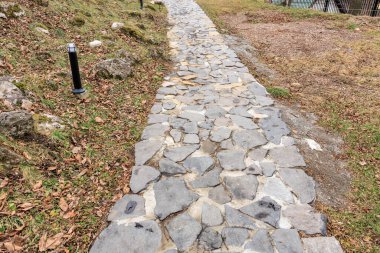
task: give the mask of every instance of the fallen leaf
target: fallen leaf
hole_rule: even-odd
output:
[[[9,179],[8,178],[4,178],[0,184],[0,188],[4,188],[8,183]]]
[[[42,184],[42,180],[40,180],[36,182],[37,183],[33,185],[33,190],[36,190],[41,188]]]
[[[6,199],[6,198],[8,194],[7,192],[3,192],[0,196],[0,200],[2,200]]]
[[[72,218],[76,216],[76,213],[71,211],[63,215],[64,220],[65,219],[69,219]]]
[[[26,202],[24,203],[20,205],[19,204],[19,208],[20,208],[24,211],[26,211],[32,209],[34,206],[32,203]]]
[[[69,207],[65,199],[64,198],[60,198],[59,204],[59,208],[60,207],[62,211],[66,212],[67,211]]]
[[[9,252],[16,252],[22,250],[22,246],[15,244],[14,242],[8,241],[9,242],[4,242],[3,246],[4,244],[4,246],[8,251]]]
[[[44,233],[41,237],[38,244],[39,250],[41,252],[46,251],[47,249],[46,243],[47,237],[47,233]]]
[[[56,236],[51,237],[46,240],[46,244],[45,244],[47,249],[54,249],[58,247],[62,242],[62,238],[64,235],[63,233],[59,233],[55,235]]]
[[[23,152],[23,156],[28,160],[31,160],[31,156],[26,152]]]
[[[105,121],[103,119],[99,117],[95,117],[95,122],[99,123],[103,123]]]
[[[80,147],[75,147],[72,149],[72,153],[75,154],[79,153],[80,152],[82,148]]]

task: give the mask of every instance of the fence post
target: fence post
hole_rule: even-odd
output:
[[[325,0],[324,9],[323,11],[326,12],[328,11],[328,8],[330,0]]]
[[[380,0],[374,0],[374,1],[371,12],[371,16],[373,17],[377,16],[379,2]]]

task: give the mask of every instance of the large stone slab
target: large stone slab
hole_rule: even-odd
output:
[[[161,221],[171,214],[186,209],[188,206],[199,198],[197,194],[191,191],[187,188],[183,179],[175,178],[166,178],[168,179],[163,179],[155,184],[153,188],[155,193],[156,205],[154,211],[156,215]]]
[[[269,151],[269,157],[273,159],[273,160],[278,166],[287,168],[294,167],[302,167],[306,166],[305,162],[303,158],[295,146],[286,146],[284,147],[280,147],[274,148]]]
[[[274,253],[273,247],[271,241],[268,231],[264,229],[259,229],[255,234],[250,241],[247,242],[244,247],[246,250],[250,250],[254,252],[261,253]]]
[[[184,174],[188,171],[181,165],[176,163],[171,160],[166,158],[162,158],[159,162],[159,170],[164,174],[169,175]]]
[[[234,131],[232,137],[233,140],[235,144],[245,149],[252,149],[252,148],[266,144],[267,142],[266,138],[259,132],[256,130],[241,130],[239,131]]]
[[[239,126],[240,127],[248,130],[257,129],[258,127],[253,121],[252,119],[245,117],[237,115],[231,115],[230,117],[233,123]]]
[[[216,203],[223,204],[230,202],[232,198],[231,199],[230,193],[226,191],[225,187],[221,184],[220,185],[210,190],[208,196],[211,200],[215,201]]]
[[[152,253],[156,253],[159,249],[161,245],[162,233],[160,228],[158,224],[154,221],[149,220],[136,223],[132,223],[128,225],[123,224],[119,225],[116,223],[111,223],[99,236],[96,240],[89,253],[103,253],[107,252],[118,253],[133,253],[137,252]]]
[[[190,183],[193,188],[200,188],[213,187],[219,184],[220,183],[220,179],[219,177],[222,170],[220,169],[222,168],[216,168],[212,170],[208,172],[207,172],[202,176],[200,176],[196,178]]]
[[[267,178],[263,189],[264,194],[276,198],[276,199],[284,202],[289,204],[294,203],[294,200],[291,192],[290,191],[280,179],[276,177],[270,177],[272,178]]]
[[[244,175],[246,176],[229,177],[225,177],[224,180],[225,184],[227,188],[231,193],[234,199],[248,199],[253,200],[255,197],[258,185],[258,182],[256,176],[252,175]]]
[[[122,220],[125,219],[145,215],[145,199],[142,197],[138,195],[132,194],[127,194],[129,195],[125,195],[122,199],[118,200],[112,208],[108,216],[108,221]]]
[[[201,225],[187,213],[183,213],[174,218],[166,226],[168,231],[171,238],[177,247],[179,251],[183,251],[187,249],[194,243],[202,229]]]
[[[279,172],[280,176],[285,183],[286,184],[290,187],[291,187],[293,192],[297,195],[300,200],[301,203],[309,203],[313,202],[316,196],[315,187],[315,183],[313,179],[307,175],[304,171],[300,169],[295,169],[283,168],[279,170]]]
[[[266,136],[268,140],[276,144],[280,144],[281,140],[282,137],[287,135],[291,132],[290,131],[286,124],[282,121],[280,111],[279,109],[272,107],[264,107],[266,108],[261,108],[254,111],[258,113],[267,115],[267,117],[263,118],[259,121],[259,126],[263,129]]]
[[[278,251],[278,252],[285,253],[303,253],[303,249],[301,241],[299,236],[296,230],[294,229],[278,229],[273,232],[271,236],[273,240],[275,246]]]
[[[244,160],[245,158],[245,153],[244,151],[232,150],[223,150],[218,153],[217,156],[218,159],[222,168],[226,170],[244,170],[246,167]]]
[[[143,140],[145,141],[138,142],[135,146],[135,161],[136,165],[143,165],[153,157],[161,148],[163,144],[163,142],[159,140]]]
[[[199,150],[199,145],[186,145],[184,146],[167,148],[164,152],[164,156],[170,159],[175,162],[183,161],[185,159],[191,154],[197,150],[198,148]]]
[[[224,205],[225,207],[225,217],[227,224],[231,227],[240,227],[250,229],[256,229],[257,227],[255,220],[253,219],[249,216],[240,212],[239,210],[233,208],[228,205]]]
[[[214,164],[214,160],[209,156],[203,156],[199,157],[188,157],[184,162],[184,166],[188,169],[201,175],[202,175]]]
[[[159,138],[164,137],[166,132],[170,129],[168,125],[160,124],[155,124],[147,126],[144,128],[141,138],[143,140],[151,139],[155,139]]]
[[[283,216],[288,219],[290,223],[294,228],[307,234],[321,234],[326,236],[327,232],[326,224],[327,220],[325,216],[321,214],[316,212],[312,207],[306,204],[301,204],[299,205],[295,204],[293,205],[289,205],[283,212]]]
[[[342,253],[344,252],[341,247],[339,243],[335,238],[336,237],[313,237],[311,238],[304,238],[302,239],[304,246],[304,253]]]
[[[132,192],[137,193],[145,189],[149,183],[153,181],[159,177],[160,176],[160,172],[154,168],[149,166],[134,166],[132,169],[132,174],[130,182],[130,187],[132,191]]]
[[[248,239],[249,235],[249,233],[247,229],[243,228],[236,228],[225,227],[222,231],[222,236],[227,247],[236,246],[234,247],[239,247],[243,246],[244,242]]]
[[[223,223],[223,217],[219,209],[215,206],[205,203],[204,203],[202,207],[202,213],[201,217],[202,223],[203,224],[207,226],[217,226]]]
[[[204,248],[206,250],[215,250],[221,248],[223,242],[222,237],[217,231],[211,228],[205,228],[199,237],[199,242],[200,246]]]
[[[210,139],[215,142],[220,142],[229,138],[231,134],[231,129],[226,127],[221,127],[211,131],[211,134]]]
[[[281,211],[281,207],[279,204],[269,197],[265,197],[261,199],[260,200],[253,203],[245,206],[239,209],[242,212],[254,218],[262,221],[265,222],[274,227],[278,227],[278,222],[280,218]]]

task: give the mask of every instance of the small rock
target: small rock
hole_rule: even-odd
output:
[[[204,156],[202,157],[188,157],[184,162],[184,166],[188,169],[192,170],[192,171],[202,175],[214,164],[214,160],[209,156]]]
[[[11,136],[19,138],[32,134],[34,129],[34,121],[32,117],[32,114],[26,111],[19,110],[21,111],[18,111],[4,112],[0,113],[0,129],[4,132],[11,135]]]
[[[171,160],[166,158],[162,158],[159,162],[159,169],[163,174],[172,175],[180,174],[184,174],[187,172],[185,168],[183,166],[176,163]]]
[[[259,184],[257,180],[256,176],[250,175],[243,175],[245,176],[229,177],[225,177],[224,180],[226,186],[229,191],[231,192],[234,199],[248,199],[253,200],[255,197],[258,185]]]
[[[212,200],[219,204],[224,204],[230,202],[232,198],[231,197],[222,184],[220,184],[220,185],[214,188],[212,188],[209,192],[208,197]]]
[[[193,188],[202,188],[213,187],[219,184],[220,182],[220,181],[219,177],[221,172],[221,168],[216,168],[212,170],[208,172],[207,172],[202,176],[197,177],[195,180],[190,183]]]
[[[202,229],[202,226],[187,213],[184,213],[179,215],[169,222],[166,226],[167,229],[171,238],[177,247],[179,251],[184,251],[190,247],[194,243]]]
[[[241,208],[239,210],[244,213],[254,218],[265,222],[274,227],[276,227],[280,218],[281,210],[281,206],[277,204],[274,200],[269,197],[265,197],[260,200],[248,205]]]
[[[231,134],[231,129],[230,129],[226,127],[222,127],[211,131],[211,135],[210,139],[215,142],[220,142],[229,138]]]
[[[33,104],[31,101],[23,99],[22,101],[21,108],[25,110],[30,111],[32,110]]]
[[[203,224],[207,226],[217,226],[222,224],[223,222],[223,217],[219,209],[216,207],[212,205],[205,203],[204,202],[202,209],[202,217],[201,219]]]
[[[175,147],[171,148],[167,148],[164,152],[164,156],[176,162],[182,161],[198,149],[199,149],[199,145],[185,145],[187,146]]]
[[[121,220],[134,217],[141,216],[145,215],[145,199],[142,197],[138,195],[132,194],[127,194],[129,195],[125,195],[122,199],[118,200],[114,206],[112,208],[108,216],[108,221],[112,221]]]
[[[118,22],[114,22],[113,24],[112,22],[111,28],[115,30],[116,29],[123,27],[124,27],[124,23]]]
[[[236,228],[225,227],[222,231],[222,236],[227,247],[235,246],[238,247],[244,246],[243,245],[246,239],[248,239],[249,235],[248,230],[244,228]]]
[[[163,179],[156,183],[155,183],[153,188],[154,190],[156,201],[156,206],[154,210],[157,217],[161,220],[165,219],[169,215],[183,210],[200,197],[197,194],[191,191],[187,188],[183,179],[175,178],[166,178],[168,179]]]
[[[174,142],[178,143],[179,142],[181,141],[182,135],[181,131],[177,129],[172,129],[170,132],[170,136],[173,138]]]
[[[184,132],[188,134],[197,134],[198,132],[198,127],[196,122],[187,122],[189,123],[185,123],[182,128],[183,128]]]
[[[221,248],[223,242],[222,237],[218,232],[211,228],[207,228],[205,229],[204,229],[199,238],[199,244],[206,250],[213,250]]]
[[[112,59],[103,60],[97,64],[96,65],[94,69],[95,75],[97,78],[101,78],[108,79],[113,78],[121,80],[128,78],[131,75],[132,71],[132,66],[133,62],[131,59],[127,58],[114,58]]]
[[[264,162],[260,162],[260,167],[262,168],[263,172],[263,174],[267,177],[271,177],[274,173],[276,171],[276,167],[274,163],[270,161],[262,161]]]
[[[275,246],[278,251],[278,252],[285,253],[303,253],[303,249],[301,241],[299,236],[296,230],[294,229],[278,229],[273,232],[271,236],[273,240]]]
[[[256,229],[257,227],[255,220],[253,219],[249,216],[240,212],[240,211],[231,207],[227,205],[225,205],[225,215],[227,224],[231,227],[240,227],[250,229]]]
[[[91,42],[90,41],[89,46],[92,48],[98,47],[102,45],[102,42],[98,40],[95,40]]]
[[[36,27],[35,30],[41,33],[48,34],[50,34],[48,30],[41,27]]]
[[[218,159],[222,168],[226,170],[244,170],[246,167],[244,160],[246,154],[242,151],[229,150],[225,150],[218,153],[217,156]]]
[[[269,152],[265,149],[261,148],[258,148],[253,150],[248,153],[248,158],[249,156],[252,160],[257,161],[261,161],[267,156],[265,155]]]
[[[198,135],[194,134],[186,134],[184,137],[183,143],[190,144],[199,144],[200,141]]]
[[[149,183],[153,181],[159,177],[161,173],[154,168],[149,166],[134,166],[132,169],[132,174],[130,182],[130,187],[132,191],[132,192],[137,193],[145,189]]]
[[[15,105],[21,102],[25,98],[21,90],[16,86],[12,83],[8,81],[4,80],[0,80],[0,100],[5,100]]]
[[[263,173],[262,168],[258,165],[254,163],[252,164],[245,170],[247,174],[254,175],[262,175]]]

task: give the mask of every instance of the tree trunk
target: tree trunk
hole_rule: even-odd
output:
[[[350,3],[349,6],[349,11],[348,13],[355,15],[360,15],[362,7],[362,0],[350,0],[349,3]]]

